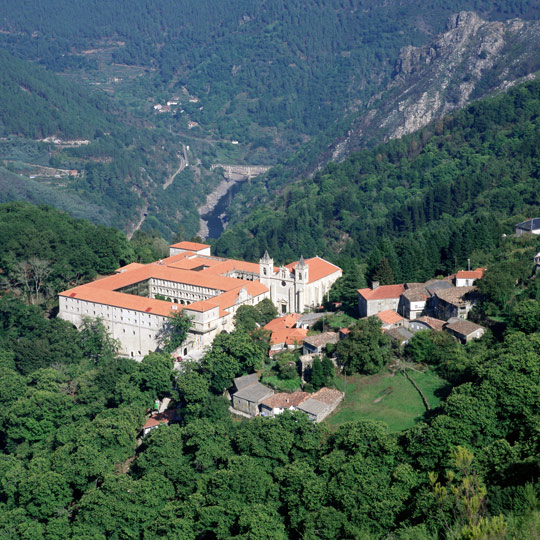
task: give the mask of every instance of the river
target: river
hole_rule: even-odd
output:
[[[230,185],[225,194],[220,197],[214,207],[210,209],[207,213],[201,215],[201,220],[206,223],[207,232],[205,233],[206,238],[218,238],[223,232],[225,228],[223,220],[223,215],[231,204],[232,200],[241,187],[242,182],[238,181],[236,182],[231,182]],[[203,229],[201,226],[201,233]]]

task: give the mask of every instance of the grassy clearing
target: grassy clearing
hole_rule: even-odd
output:
[[[422,419],[425,409],[420,395],[406,377],[399,372],[392,376],[390,372],[386,371],[372,376],[363,376],[357,375],[347,378],[346,385],[346,397],[336,412],[327,420],[332,430],[346,422],[364,419],[378,420],[387,423],[390,432],[402,431],[409,428]],[[424,373],[408,372],[423,391],[432,409],[438,406],[448,383],[430,370]]]

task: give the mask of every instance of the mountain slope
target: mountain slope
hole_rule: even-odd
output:
[[[245,222],[234,226],[223,234],[215,246],[218,253],[257,259],[266,249],[286,259],[293,254],[337,256],[341,254],[366,258],[376,248],[390,254],[395,272],[408,280],[416,279],[417,269],[422,268],[433,274],[451,270],[480,248],[482,236],[489,243],[497,242],[504,229],[501,224],[508,218],[540,213],[540,121],[540,81],[533,81],[512,89],[506,94],[478,102],[432,126],[398,140],[354,154],[341,164],[331,164],[312,179],[306,179],[285,189],[268,208],[255,210]]]

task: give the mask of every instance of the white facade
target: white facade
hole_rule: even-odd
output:
[[[254,305],[269,297],[282,313],[300,311],[319,305],[335,280],[342,275],[341,269],[322,259],[316,258],[275,269],[268,254],[257,264],[212,257],[209,246],[187,242],[173,246],[182,251],[164,260],[146,265],[133,264],[118,270],[117,274],[62,292],[59,297],[59,317],[70,322],[79,328],[85,317],[101,319],[112,337],[120,342],[120,354],[139,360],[159,347],[160,332],[172,314],[182,311],[193,321],[187,338],[174,355],[186,356],[209,347],[217,334],[234,330],[234,315],[241,305]],[[317,278],[310,282],[310,272]],[[199,251],[186,251],[190,247]]]
[[[292,264],[275,269],[273,265],[273,259],[266,253],[260,261],[260,282],[270,289],[270,298],[278,310],[278,314],[295,313],[302,313],[307,310],[315,308],[323,303],[325,297],[333,284],[342,274],[342,269],[318,257],[306,261],[302,258],[296,264]],[[322,266],[326,267],[324,273],[319,277],[320,272],[314,273]]]

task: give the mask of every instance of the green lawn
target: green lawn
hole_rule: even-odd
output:
[[[406,377],[399,372],[392,376],[387,370],[379,374],[371,376],[362,376],[358,375],[347,377],[346,388],[346,397],[337,410],[327,421],[332,430],[345,422],[363,419],[379,420],[385,422],[391,432],[401,431],[411,427],[420,420],[425,412],[424,404],[418,392]],[[441,397],[434,394],[439,390],[443,391],[449,384],[429,369],[426,373],[419,373],[409,370],[409,374],[423,391],[431,407],[435,408],[440,403]],[[383,397],[375,403],[375,399]]]

